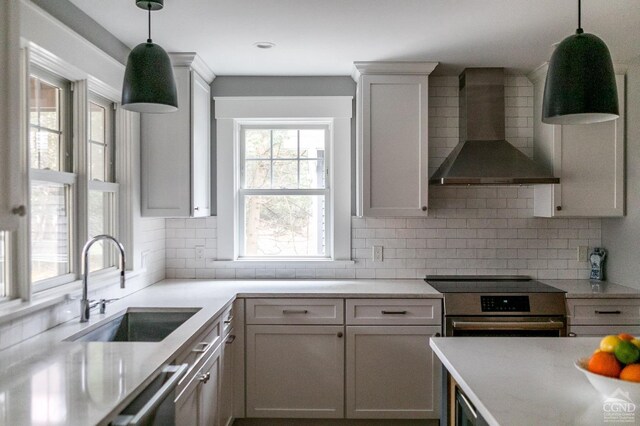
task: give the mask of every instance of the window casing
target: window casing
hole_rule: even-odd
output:
[[[274,122],[267,124],[243,124],[240,130],[240,148],[239,165],[240,181],[237,198],[239,258],[261,258],[278,259],[301,258],[307,259],[331,257],[331,195],[329,154],[330,134],[329,125],[296,123],[292,124]]]

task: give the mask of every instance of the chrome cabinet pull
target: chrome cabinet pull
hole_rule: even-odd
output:
[[[383,310],[380,312],[384,315],[406,315],[407,313],[407,311],[406,310],[396,311]]]
[[[196,345],[196,348],[192,349],[192,352],[195,353],[205,353],[209,345],[209,342],[201,342]],[[197,346],[201,346],[201,348],[197,348]]]
[[[573,332],[569,332],[568,335],[568,337],[577,337],[577,334]]]
[[[224,324],[230,324],[232,322],[233,318],[234,317],[230,317],[229,319],[223,321]]]
[[[308,314],[308,310],[297,310],[287,309],[283,309],[282,312],[284,314]]]
[[[209,381],[211,374],[212,373],[209,372],[201,374],[198,380],[204,384],[205,384]]]
[[[609,314],[618,315],[622,313],[620,310],[615,310],[607,311],[597,310],[596,308],[595,313],[596,314]]]
[[[230,335],[226,338],[228,339],[224,342],[227,344],[229,344],[233,343],[236,337],[235,335]]]

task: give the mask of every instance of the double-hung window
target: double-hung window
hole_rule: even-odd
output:
[[[330,258],[331,232],[329,165],[329,129],[327,125],[274,123],[267,125],[242,125],[240,133],[240,186],[238,192],[239,238],[239,256],[246,258]]]
[[[118,185],[115,181],[114,158],[115,153],[114,140],[114,104],[110,101],[91,93],[89,98],[88,161],[88,236],[92,237],[102,234],[108,234],[117,237],[117,209]],[[104,242],[100,241],[93,246],[90,253],[90,270],[93,271],[115,266],[115,253],[112,245],[105,247]]]
[[[36,70],[29,78],[29,139],[31,191],[31,279],[35,289],[42,289],[73,280],[73,245],[74,193],[76,177],[72,170],[71,121],[72,110],[71,105],[70,82],[41,70]]]

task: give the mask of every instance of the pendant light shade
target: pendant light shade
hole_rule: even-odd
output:
[[[122,99],[122,108],[133,111],[148,113],[164,113],[176,111],[178,107],[176,85],[171,61],[166,51],[160,46],[152,42],[150,34],[150,21],[151,11],[161,9],[164,1],[156,0],[154,1],[137,1],[136,5],[149,11],[149,37],[146,43],[141,43],[132,50],[128,57],[123,84]]]
[[[597,36],[583,32],[582,28],[578,28],[575,34],[564,39],[556,48],[551,58],[546,79],[543,102],[542,121],[549,124],[587,124],[612,120],[619,117],[618,99],[614,69],[609,50],[605,43]]]

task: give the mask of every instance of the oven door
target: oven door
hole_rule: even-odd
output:
[[[466,336],[489,337],[561,337],[566,336],[566,318],[559,316],[549,317],[503,316],[499,317],[477,316],[459,316],[457,317],[445,317],[445,336],[454,336],[461,337]]]

